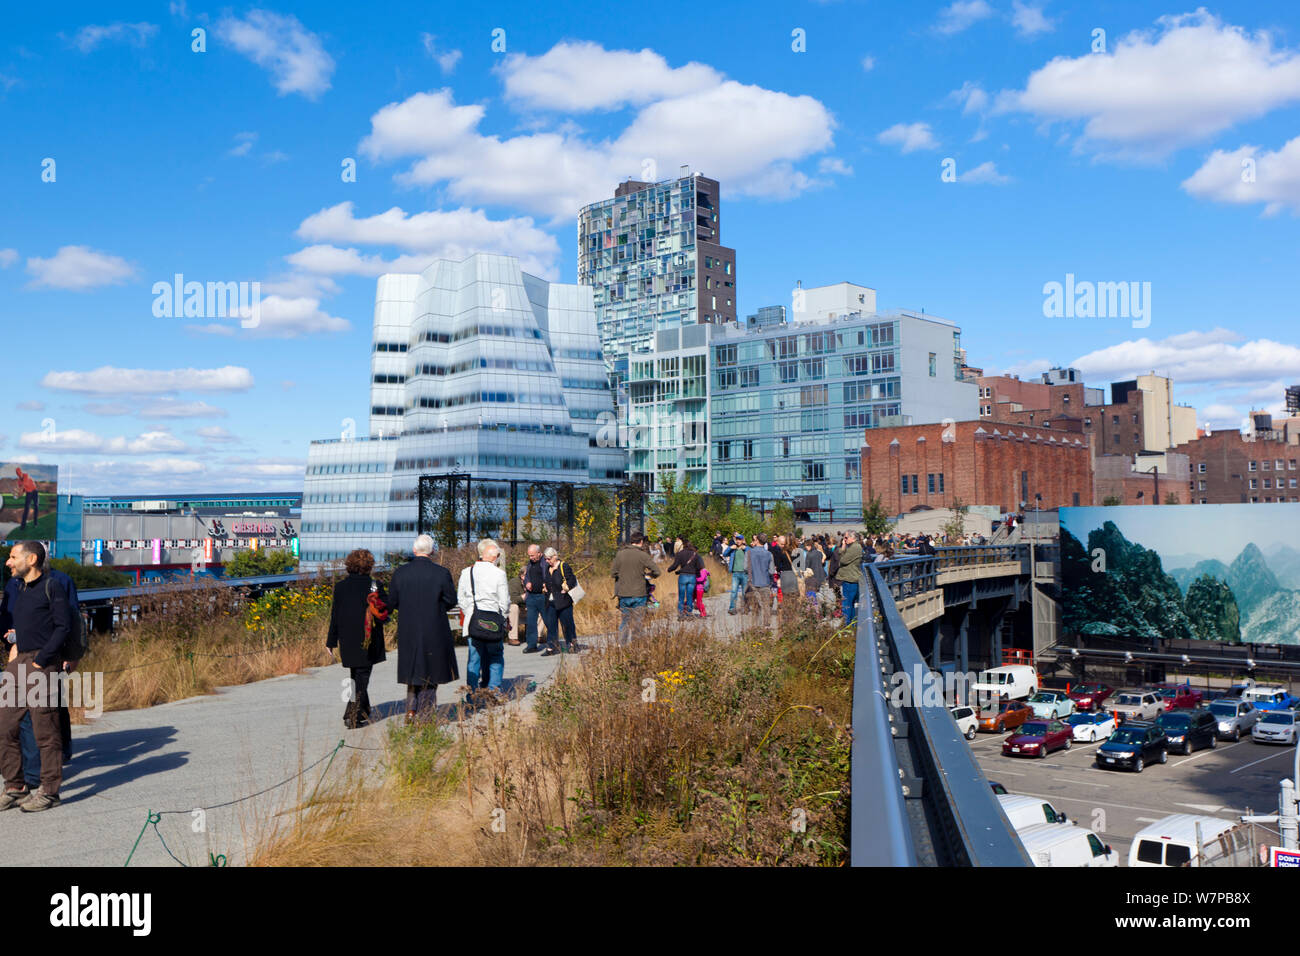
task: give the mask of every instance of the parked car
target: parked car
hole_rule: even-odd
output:
[[[1140,773],[1148,762],[1167,763],[1167,738],[1164,730],[1155,723],[1132,720],[1116,730],[1097,750],[1095,759],[1098,767],[1107,768],[1128,768]]]
[[[979,722],[976,710],[972,706],[962,705],[951,708],[951,712],[961,733],[969,740],[974,739],[978,730]]]
[[[1217,721],[1215,715],[1206,709],[1172,710],[1163,714],[1156,720],[1165,732],[1169,750],[1187,755],[1198,749],[1205,747],[1215,748],[1217,744]]]
[[[1155,685],[1150,688],[1164,704],[1165,710],[1177,709],[1176,700],[1192,691],[1189,684],[1176,685],[1168,682]]]
[[[1037,673],[1033,667],[1028,665],[1003,665],[980,672],[972,688],[981,702],[986,702],[990,706],[1001,700],[1009,699],[1022,700],[1029,697],[1038,689],[1039,681]]]
[[[1109,867],[1118,865],[1118,855],[1109,845],[1103,844],[1096,834],[1071,824],[1063,826],[1058,824],[1044,823],[1025,828],[1017,833],[1035,867]]]
[[[1134,867],[1169,866],[1173,867],[1198,866],[1222,857],[1226,848],[1230,854],[1241,840],[1232,838],[1239,825],[1232,821],[1196,814],[1172,814],[1149,825],[1136,834],[1131,844],[1128,865]],[[1197,838],[1199,824],[1199,845]]]
[[[1046,801],[1039,798],[1021,795],[999,795],[998,799],[1012,826],[1018,831],[1030,826],[1046,823],[1069,824],[1070,822],[1066,815]]]
[[[1252,739],[1254,743],[1279,743],[1295,745],[1297,741],[1296,710],[1271,710],[1263,713],[1252,728]]]
[[[1218,722],[1218,735],[1220,739],[1240,740],[1243,733],[1251,730],[1259,718],[1259,711],[1250,703],[1237,698],[1225,698],[1211,702],[1209,709]]]
[[[1257,685],[1242,694],[1242,699],[1252,703],[1258,711],[1286,710],[1294,710],[1300,702],[1283,687],[1274,685]]]
[[[1202,705],[1207,705],[1216,700],[1231,696],[1225,689],[1213,688],[1208,688],[1202,692]]]
[[[1093,742],[1107,738],[1113,733],[1117,726],[1114,716],[1104,711],[1078,712],[1067,718],[1065,722],[1072,728],[1074,740],[1084,742]]]
[[[1248,691],[1252,689],[1256,686],[1256,681],[1251,678],[1244,678],[1239,682],[1231,686],[1224,692],[1223,696],[1228,697],[1241,697]]]
[[[1115,700],[1112,709],[1118,723],[1124,723],[1130,720],[1153,720],[1167,709],[1163,701],[1152,691],[1129,690],[1121,692]]]
[[[1078,710],[1085,710],[1100,709],[1106,700],[1114,693],[1114,689],[1108,685],[1099,683],[1083,683],[1073,687],[1068,695],[1074,700]]]
[[[979,717],[979,730],[1001,734],[1019,726],[1032,716],[1032,712],[1028,706],[1020,701],[1006,700],[997,705],[995,709],[987,711],[981,710]]]
[[[1075,711],[1076,704],[1064,691],[1053,690],[1040,690],[1028,699],[1028,703],[1035,717],[1044,718],[1065,718]]]
[[[1039,720],[1035,719],[1024,722],[1017,732],[1008,737],[1003,743],[1002,754],[1010,756],[1029,756],[1045,758],[1050,751],[1058,749],[1069,749],[1074,741],[1072,729],[1059,720]]]
[[[990,785],[994,793],[998,795],[1003,795],[1008,793],[1004,785],[994,781],[990,781]]]

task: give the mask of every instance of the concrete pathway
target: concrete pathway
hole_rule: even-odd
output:
[[[0,813],[0,865],[122,866],[131,855],[131,866],[177,865],[172,855],[188,865],[208,865],[209,854],[224,854],[230,866],[240,864],[270,820],[310,796],[340,738],[349,745],[335,755],[331,777],[350,759],[373,771],[382,752],[389,719],[404,714],[404,688],[396,683],[396,652],[375,668],[369,691],[377,722],[359,730],[345,730],[342,719],[347,671],[338,665],[222,689],[218,693],[138,710],[110,712],[89,724],[73,727],[74,757],[65,767],[60,807],[36,815],[15,809]],[[520,698],[510,706],[532,707],[536,689],[574,659],[565,655],[546,657],[505,646],[505,682]],[[731,637],[756,617],[727,615],[727,594],[712,594],[706,601],[715,633]],[[439,710],[442,720],[456,720],[457,684],[440,687]],[[463,685],[467,648],[458,647],[457,654]],[[163,813],[155,828],[146,824],[150,811]],[[277,786],[310,766],[300,779]]]

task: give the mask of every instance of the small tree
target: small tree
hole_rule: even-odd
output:
[[[953,513],[951,518],[941,526],[941,532],[950,539],[961,538],[965,532],[965,518],[970,508],[955,496],[950,506]]]
[[[1164,503],[1167,505],[1177,505],[1181,503],[1179,493],[1171,491],[1166,496]]]
[[[286,574],[296,570],[299,561],[289,551],[260,549],[237,552],[231,560],[225,564],[225,576],[230,577],[241,577]]]
[[[768,515],[763,528],[771,538],[780,535],[794,536],[796,530],[794,512],[791,506],[783,502],[778,502]]]
[[[881,496],[874,493],[863,510],[863,518],[866,534],[873,536],[887,535],[893,527],[893,523],[886,512]]]
[[[1105,496],[1102,502],[1102,506],[1118,506],[1122,504],[1122,499],[1118,496]]]

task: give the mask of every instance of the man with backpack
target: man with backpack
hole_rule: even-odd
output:
[[[12,621],[13,641],[4,675],[18,692],[0,708],[0,774],[4,779],[4,792],[0,796],[0,811],[19,807],[25,812],[38,812],[58,806],[62,772],[63,745],[59,714],[61,695],[60,674],[73,625],[67,589],[43,570],[46,552],[39,542],[21,542],[13,547],[7,564],[12,574],[22,581],[8,612]],[[20,739],[22,718],[29,714],[41,758],[40,789],[33,793],[24,782]],[[33,691],[31,673],[46,679]]]

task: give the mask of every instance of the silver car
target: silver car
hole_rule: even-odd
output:
[[[1295,746],[1297,739],[1296,714],[1295,710],[1275,710],[1262,713],[1252,730],[1252,740],[1256,743],[1280,743]]]
[[[1217,721],[1217,734],[1220,739],[1240,740],[1242,734],[1250,732],[1258,720],[1261,713],[1250,703],[1237,698],[1221,698],[1210,703],[1209,709]]]

